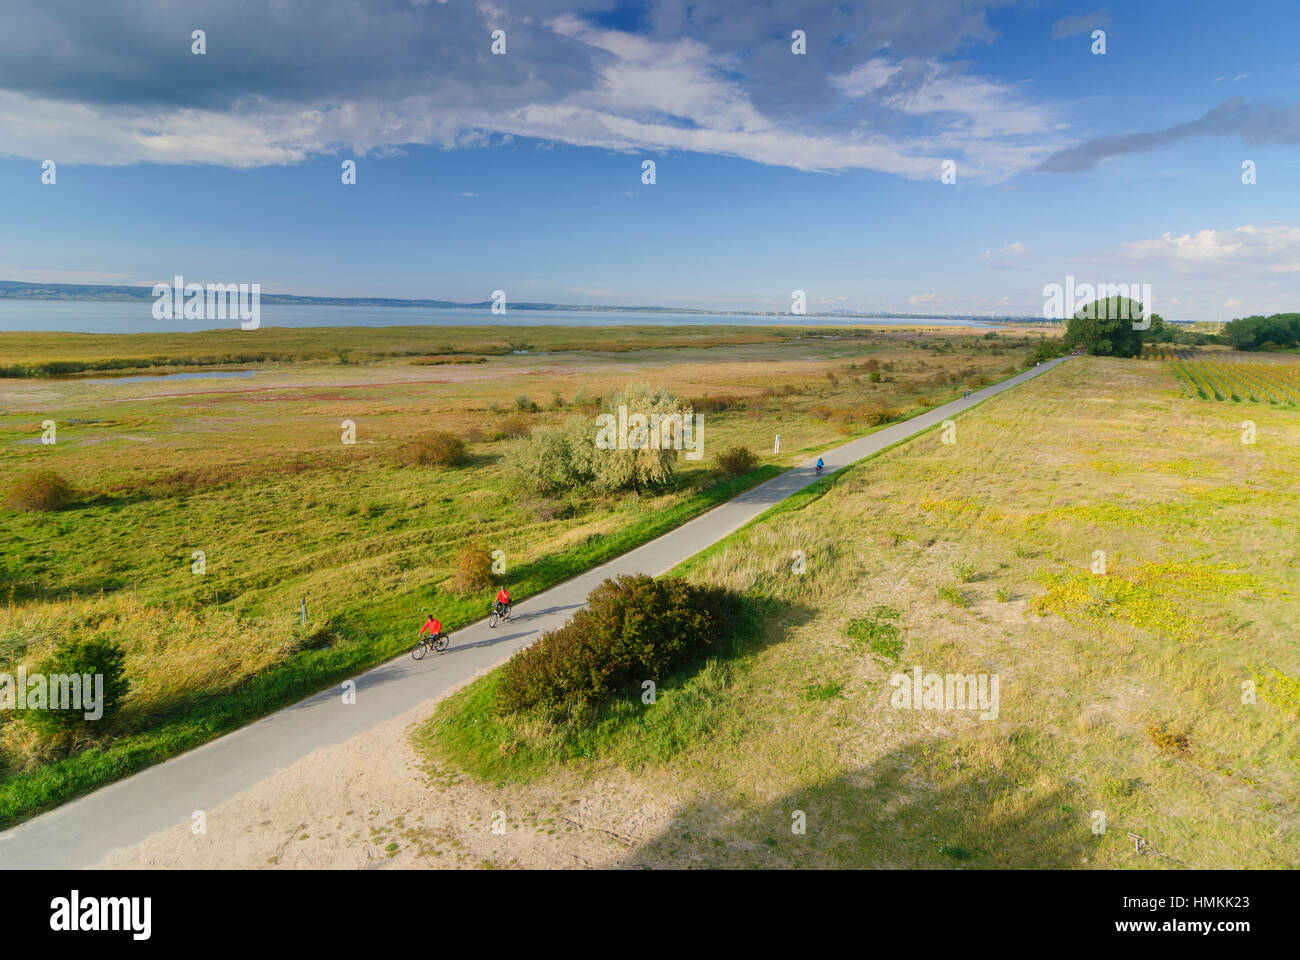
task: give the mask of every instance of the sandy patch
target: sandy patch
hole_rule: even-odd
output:
[[[619,770],[608,777],[556,789],[556,780],[549,777],[544,795],[522,788],[477,784],[464,779],[430,776],[409,741],[412,728],[430,716],[436,704],[431,701],[342,744],[314,752],[206,814],[206,834],[196,836],[187,821],[129,848],[113,851],[97,866],[101,868],[241,869],[266,868],[536,868],[611,867],[619,865],[635,847],[660,835],[670,822],[676,803],[645,795]]]

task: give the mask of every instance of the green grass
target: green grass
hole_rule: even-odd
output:
[[[698,729],[683,724],[662,761],[634,748],[649,715],[629,711],[614,734],[589,729],[582,750],[532,756],[518,804],[587,798],[618,775],[639,812],[653,810],[645,839],[617,861],[624,866],[663,866],[695,861],[716,867],[1159,868],[1168,862],[1134,851],[1129,831],[1179,862],[1206,868],[1273,868],[1294,865],[1300,831],[1293,799],[1300,776],[1300,680],[1294,646],[1300,568],[1283,562],[1300,532],[1293,478],[1300,465],[1300,421],[1294,411],[1259,409],[1260,445],[1238,443],[1239,413],[1178,395],[1163,365],[1087,357],[999,397],[964,422],[955,447],[917,440],[827,478],[684,565],[691,578],[766,599],[787,609],[709,690]],[[893,656],[861,653],[906,623],[906,662],[939,673],[995,672],[1003,679],[998,719],[889,709]],[[427,728],[421,743],[435,764],[477,773]],[[809,836],[793,843],[783,831],[793,809],[808,812]],[[972,557],[980,574],[965,587],[953,581],[953,557]],[[806,575],[791,575],[779,562],[795,546],[809,555]],[[1109,571],[1103,578],[1088,569],[1095,549],[1106,550]],[[1091,833],[1093,810],[1106,812],[1108,834]],[[610,824],[633,811],[607,798]],[[1242,683],[1254,679],[1259,702],[1242,701]],[[940,584],[961,606],[939,600]],[[1122,469],[1096,469],[1103,457]]]
[[[357,603],[340,611],[315,630],[317,636],[337,639],[329,648],[301,651],[267,672],[254,677],[228,694],[186,701],[158,717],[151,729],[132,733],[30,771],[14,773],[0,782],[0,829],[177,754],[353,676],[410,648],[415,627],[429,604],[427,597],[398,593],[381,600]],[[519,601],[629,551],[780,472],[776,466],[766,465],[742,476],[723,480],[663,511],[644,514],[633,524],[519,568],[513,572],[514,595]],[[487,605],[483,598],[447,598],[441,603],[441,618],[449,632],[484,617]]]
[[[921,382],[944,378],[963,365],[984,374],[1023,364],[1024,344],[966,341],[945,357],[878,331],[853,331],[844,339],[791,340],[799,329],[698,328],[575,331],[571,328],[416,328],[258,331],[263,366],[256,379],[198,384],[79,384],[33,378],[9,381],[13,402],[0,415],[0,466],[7,477],[47,465],[72,481],[77,497],[69,508],[42,514],[0,514],[0,665],[34,656],[104,597],[132,596],[147,616],[193,615],[220,633],[231,669],[206,677],[161,640],[152,659],[135,650],[137,691],[149,687],[148,706],[137,701],[78,754],[37,753],[0,717],[0,824],[9,824],[185,750],[349,677],[406,649],[414,628],[432,610],[452,629],[483,617],[487,598],[450,593],[454,556],[473,540],[506,550],[514,595],[526,597],[646,542],[805,457],[849,439],[812,408],[850,409],[867,397],[900,409]],[[522,499],[504,488],[497,435],[508,416],[535,427],[560,422],[578,401],[647,377],[660,378],[688,396],[736,394],[740,404],[709,417],[710,448],[747,444],[763,464],[745,477],[722,481],[709,463],[682,465],[673,489],[640,498],[579,496],[566,503]],[[0,334],[0,363],[210,363],[222,362],[248,338],[225,331],[193,335],[137,336]],[[436,470],[402,465],[400,452],[433,422],[466,435],[471,461],[466,468]],[[454,363],[434,381],[408,379],[418,364],[481,358],[461,381]],[[663,710],[661,745],[686,741],[693,714]],[[813,503],[838,482],[838,473],[801,492],[787,508]],[[49,447],[29,443],[47,417],[59,423],[59,444]],[[888,383],[868,384],[863,358],[892,365]],[[540,373],[510,349],[554,351]],[[341,420],[356,421],[357,444],[340,444]],[[207,573],[190,574],[194,549],[206,551]],[[561,400],[534,414],[531,405],[559,392]],[[931,398],[961,389],[930,384],[923,389]],[[784,437],[782,457],[768,454],[776,431]],[[307,599],[309,625],[296,625],[302,598]],[[514,410],[518,396],[531,397],[528,414]],[[128,646],[144,635],[126,629]]]

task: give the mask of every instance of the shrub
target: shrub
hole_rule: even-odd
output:
[[[539,412],[540,408],[536,403],[532,401],[525,395],[518,395],[514,401],[514,406],[517,411],[525,413]]]
[[[876,404],[870,404],[858,408],[853,412],[856,419],[870,426],[876,426],[888,423],[898,419],[901,415],[899,411],[895,409]]]
[[[54,471],[47,469],[39,469],[26,474],[13,485],[8,495],[7,502],[11,509],[27,511],[49,511],[61,509],[73,499],[74,492],[70,484]]]
[[[529,434],[530,428],[527,422],[521,418],[517,417],[509,417],[500,422],[498,437],[509,439],[523,437]]]
[[[433,431],[417,438],[406,448],[405,455],[408,462],[421,465],[448,466],[461,466],[468,462],[469,458],[467,447],[462,437],[443,431]]]
[[[83,640],[75,636],[59,644],[34,668],[34,672],[44,674],[48,682],[53,675],[102,677],[101,719],[109,719],[116,715],[129,691],[130,684],[125,675],[125,651],[118,645],[106,639],[91,637]],[[26,712],[25,717],[35,727],[49,732],[69,730],[90,722],[84,715],[91,709],[83,698],[81,709],[34,709]],[[48,694],[50,707],[54,705],[56,683],[50,683]]]
[[[1183,732],[1169,728],[1168,724],[1151,722],[1147,726],[1147,733],[1153,744],[1161,751],[1182,757],[1188,754],[1190,747],[1189,737]]]
[[[955,585],[947,584],[939,587],[938,593],[941,598],[958,607],[966,608],[970,606],[970,601],[960,589]]]
[[[968,558],[963,559],[953,562],[952,567],[954,575],[959,582],[964,583],[968,583],[975,579],[976,574],[974,562]]]
[[[595,452],[593,423],[588,417],[572,415],[561,428],[540,428],[532,431],[529,436],[516,440],[507,447],[503,460],[507,482],[517,490],[546,497],[590,484],[595,480],[593,460]]]
[[[495,709],[505,714],[537,709],[554,715],[567,709],[576,711],[624,690],[638,689],[644,680],[661,680],[668,671],[715,650],[733,632],[741,610],[738,595],[720,588],[696,586],[679,577],[623,576],[603,582],[589,594],[586,608],[579,610],[567,625],[546,634],[536,643],[516,653],[505,666],[496,693]]]
[[[703,396],[692,399],[687,403],[694,412],[701,413],[719,413],[738,408],[743,406],[743,402],[733,395],[720,394],[722,395]]]
[[[454,566],[456,571],[451,588],[457,593],[465,595],[483,591],[490,587],[493,583],[492,559],[489,550],[481,544],[471,543],[462,547],[455,557]]]
[[[739,476],[753,470],[758,463],[758,459],[747,447],[739,446],[730,449],[719,456],[718,461],[719,468],[728,476]]]
[[[1010,602],[1013,598],[1012,592],[1008,588],[1000,587],[996,591],[996,600],[1003,603]]]

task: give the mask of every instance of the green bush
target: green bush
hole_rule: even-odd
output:
[[[733,447],[719,456],[718,465],[722,472],[728,476],[739,476],[749,472],[757,466],[758,459],[747,447]]]
[[[689,417],[692,412],[668,391],[646,387],[630,387],[611,396],[605,403],[608,421],[602,425],[602,417],[571,416],[561,428],[534,429],[529,436],[507,447],[503,462],[509,484],[528,493],[546,496],[577,488],[590,488],[604,492],[637,491],[662,487],[671,482],[679,452],[672,444],[675,439],[684,444],[685,437],[660,434],[660,449],[653,449],[649,430],[638,437],[630,424],[635,415],[644,416],[648,425],[652,418]],[[616,426],[620,407],[626,407],[624,425],[629,427],[625,448],[618,441]]]
[[[938,593],[941,598],[958,607],[966,608],[970,606],[971,602],[967,596],[955,585],[951,584],[946,584],[938,587]]]
[[[48,511],[60,509],[73,500],[74,492],[70,484],[54,471],[47,469],[40,469],[26,474],[11,486],[7,499],[8,506],[12,509],[26,511]]]
[[[623,576],[603,582],[589,594],[586,608],[579,610],[568,624],[544,636],[536,643],[516,653],[504,667],[494,703],[499,713],[515,713],[536,709],[555,715],[600,701],[624,690],[638,689],[645,680],[661,680],[667,672],[712,651],[735,630],[740,611],[739,596],[723,589],[696,586],[679,577]]]
[[[109,720],[118,713],[130,687],[125,672],[125,650],[107,639],[72,637],[59,644],[43,659],[38,662],[33,671],[44,675],[47,679],[56,675],[102,676],[102,721]],[[91,722],[84,715],[91,708],[83,702],[83,709],[51,709],[27,710],[24,718],[37,729],[47,732],[70,730]],[[52,701],[55,694],[51,689],[48,694]]]
[[[457,435],[442,431],[435,431],[420,436],[407,447],[405,453],[408,462],[423,465],[446,466],[462,466],[470,460],[464,439]]]

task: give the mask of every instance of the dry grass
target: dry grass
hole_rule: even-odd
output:
[[[1282,409],[1257,411],[1261,443],[1243,446],[1231,410],[1183,399],[1164,366],[1083,357],[960,418],[955,446],[927,433],[851,471],[819,496],[805,497],[685,565],[691,578],[778,601],[761,641],[739,660],[712,664],[660,698],[659,711],[688,705],[694,733],[665,751],[648,716],[593,735],[591,760],[532,781],[515,802],[545,804],[582,791],[573,776],[609,778],[610,763],[623,765],[634,795],[674,807],[672,814],[625,856],[627,865],[929,867],[1285,867],[1300,862],[1300,824],[1294,800],[1300,778],[1300,661],[1290,640],[1297,630],[1300,416]],[[995,720],[970,711],[894,709],[890,677],[916,667],[935,673],[998,675],[1002,700]],[[883,651],[857,638],[885,607],[899,614]],[[968,607],[936,602],[955,572],[979,571],[960,588]],[[1127,833],[1139,834],[1172,861],[1136,854]],[[790,831],[797,810],[807,818],[807,834]],[[1092,573],[1098,549],[1106,553],[1106,573]],[[1092,833],[1098,810],[1106,816],[1106,833]]]

